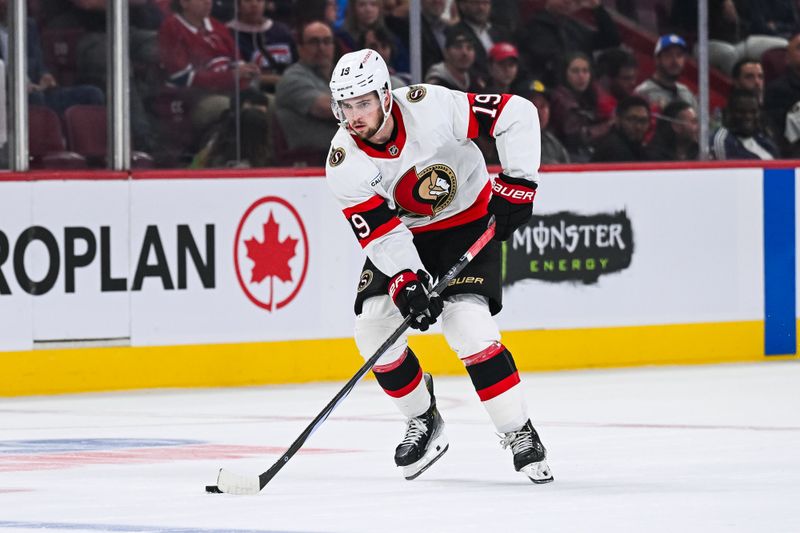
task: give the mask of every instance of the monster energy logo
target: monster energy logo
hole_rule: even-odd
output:
[[[624,210],[613,214],[581,215],[563,211],[552,215],[534,216],[528,225],[517,230],[505,247],[504,284],[509,285],[524,279],[539,279],[552,282],[567,281],[578,281],[589,284],[597,282],[600,275],[622,270],[630,266],[633,250],[633,240],[631,224]]]

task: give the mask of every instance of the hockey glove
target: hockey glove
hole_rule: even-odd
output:
[[[537,184],[526,179],[510,177],[500,173],[493,183],[493,193],[488,205],[488,213],[495,215],[496,225],[494,240],[505,241],[509,239],[515,230],[527,222],[532,216],[533,202],[536,192]]]
[[[430,297],[430,277],[425,271],[419,270],[416,274],[407,268],[390,279],[388,293],[400,311],[404,318],[410,315],[414,317],[410,324],[410,328],[426,331],[430,325],[436,322],[436,318],[441,314],[443,307],[442,298],[438,296]]]

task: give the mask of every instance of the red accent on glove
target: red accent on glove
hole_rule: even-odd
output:
[[[493,194],[506,200],[511,203],[518,204],[532,204],[537,190],[532,185],[528,186],[520,184],[514,184],[504,181],[501,174],[495,180],[493,186]]]
[[[408,269],[401,271],[392,278],[389,283],[388,292],[393,301],[396,302],[395,295],[408,284],[419,280],[418,276],[412,271]]]

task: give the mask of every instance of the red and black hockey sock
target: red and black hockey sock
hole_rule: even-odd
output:
[[[463,359],[470,377],[481,401],[486,402],[495,398],[509,390],[521,381],[511,353],[500,343],[495,343],[484,350],[468,357]]]
[[[389,396],[396,398],[400,398],[409,394],[419,385],[422,379],[422,370],[417,358],[411,349],[407,348],[403,354],[397,361],[384,365],[374,365],[373,372],[379,384]]]

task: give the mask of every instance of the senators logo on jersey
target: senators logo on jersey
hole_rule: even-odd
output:
[[[455,173],[449,166],[442,164],[435,164],[425,168],[420,172],[416,172],[416,167],[412,167],[398,180],[394,193],[395,203],[407,214],[413,216],[427,216],[432,218],[452,203],[457,191],[457,181]]]
[[[331,150],[329,158],[329,163],[331,167],[337,166],[343,162],[345,158],[345,149],[337,147]]]
[[[427,92],[426,88],[422,86],[411,86],[406,94],[406,99],[410,102],[415,103],[420,101],[426,96]]]

